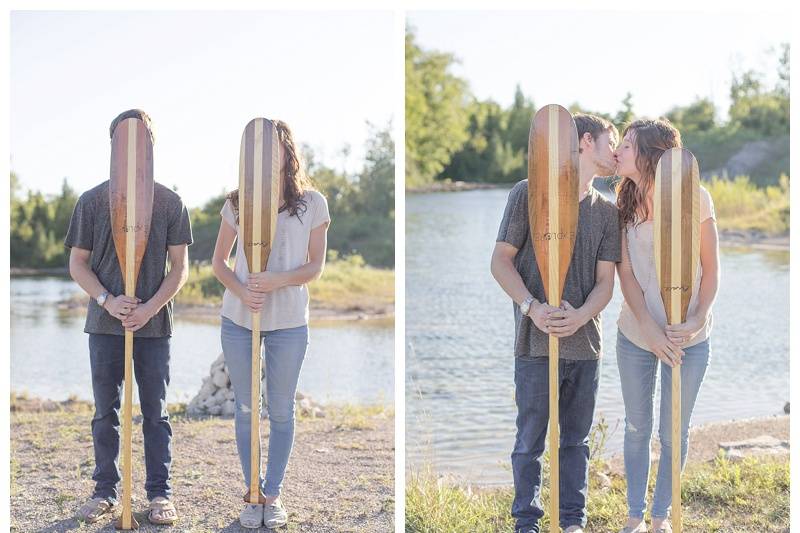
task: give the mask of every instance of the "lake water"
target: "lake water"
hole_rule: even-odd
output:
[[[56,303],[81,290],[73,281],[59,278],[11,278],[11,389],[61,401],[71,395],[92,400],[88,350],[88,336],[83,331],[85,316],[79,313],[58,310]],[[299,389],[322,403],[393,403],[394,389],[394,329],[392,320],[311,324],[310,341],[300,378]],[[208,376],[210,364],[221,354],[218,321],[189,321],[177,319],[171,345],[171,379],[168,402],[187,402],[199,391],[203,377]]]
[[[506,189],[411,195],[406,200],[406,426],[407,468],[431,467],[469,482],[483,484],[512,483],[508,459],[514,443],[516,410],[513,399],[513,324],[512,303],[490,274],[489,263],[508,192]],[[693,424],[778,414],[789,399],[789,253],[724,248],[721,255],[722,283],[714,309],[715,321],[712,337],[712,360],[694,412]],[[616,323],[622,298],[617,281],[613,298],[603,315],[604,354],[595,420],[603,416],[610,426],[609,452],[621,450],[624,412],[615,355]]]

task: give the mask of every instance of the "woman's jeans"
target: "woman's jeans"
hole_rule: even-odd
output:
[[[671,465],[672,449],[671,412],[672,368],[660,361],[652,352],[639,348],[618,331],[617,340],[617,359],[625,408],[624,461],[627,480],[627,494],[629,517],[643,518],[646,506],[646,495],[650,466],[650,446],[653,427],[653,408],[657,371],[661,366],[661,390],[659,432],[661,451],[651,513],[652,518],[666,518],[671,505],[671,492],[672,474]],[[685,463],[688,451],[688,435],[692,411],[710,359],[710,343],[706,340],[698,344],[683,349],[685,353],[681,367],[681,468]]]
[[[293,444],[295,396],[299,375],[308,344],[308,325],[298,327],[262,332],[267,380],[267,410],[270,424],[266,478],[259,471],[259,485],[266,496],[280,496],[281,486]],[[221,342],[228,371],[235,396],[235,434],[245,485],[249,487],[250,477],[251,394],[251,352],[252,330],[237,325],[223,316],[221,331]],[[259,461],[260,465],[261,438],[259,434]]]

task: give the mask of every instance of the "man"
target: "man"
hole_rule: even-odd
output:
[[[145,488],[150,502],[148,519],[155,524],[173,524],[177,518],[175,507],[170,501],[171,431],[166,400],[169,377],[170,340],[173,327],[172,299],[186,281],[188,274],[188,245],[193,243],[188,212],[177,193],[155,182],[150,233],[138,278],[135,298],[124,296],[124,282],[113,241],[109,203],[109,180],[82,194],[75,207],[65,241],[70,250],[69,268],[71,276],[90,297],[84,331],[89,334],[89,348],[95,411],[91,425],[96,466],[92,478],[96,483],[92,497],[77,513],[79,519],[94,523],[105,515],[116,515],[119,509],[118,484],[121,478],[118,466],[120,397],[124,371],[124,330],[135,331],[133,361],[142,414],[146,472]],[[135,118],[143,121],[151,135],[150,118],[142,110],[128,110],[111,121],[110,133],[112,139],[116,126],[126,119]],[[167,258],[171,268],[166,272]]]
[[[541,498],[541,479],[542,461],[548,424],[549,334],[559,337],[560,493],[560,525],[568,533],[582,533],[587,521],[586,510],[589,456],[588,437],[591,428],[599,379],[599,359],[602,351],[600,311],[609,303],[613,290],[615,263],[621,261],[620,238],[617,209],[591,186],[594,177],[612,175],[615,167],[613,152],[618,136],[616,128],[604,119],[589,115],[575,115],[579,139],[580,178],[578,227],[574,250],[565,283],[561,307],[548,305],[531,240],[528,213],[528,180],[520,181],[510,192],[491,262],[492,275],[515,303],[515,394],[518,411],[516,443],[511,456],[515,490],[512,512],[518,533],[539,532],[539,521],[544,513]]]

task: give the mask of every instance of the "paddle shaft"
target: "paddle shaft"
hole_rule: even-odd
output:
[[[549,419],[550,479],[550,533],[559,533],[560,506],[559,502],[560,494],[559,447],[560,443],[559,410],[559,338],[549,334]],[[558,289],[559,255],[555,239],[550,242],[550,252],[548,268],[548,274],[550,281],[551,294],[548,303],[554,307],[560,307],[560,296]],[[558,217],[554,216],[551,220],[558,221]],[[558,232],[557,221],[555,231]]]
[[[123,435],[123,455],[122,526],[124,530],[133,528],[132,513],[132,449],[132,384],[133,331],[125,330],[124,392]],[[136,142],[137,138],[135,122],[130,120],[128,136],[128,156],[126,205],[128,226],[131,226],[130,221],[136,221],[136,155],[137,151]],[[135,261],[135,232],[128,230],[125,237],[126,252],[125,271],[125,295],[129,297],[135,297],[136,282]]]
[[[250,488],[250,503],[256,504],[260,503],[260,489],[259,485],[260,467],[260,402],[261,390],[260,321],[260,313],[252,313],[252,330],[251,377],[251,427]]]

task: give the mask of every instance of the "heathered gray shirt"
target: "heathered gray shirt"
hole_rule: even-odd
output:
[[[91,250],[90,266],[100,282],[112,296],[124,294],[124,282],[112,236],[109,202],[109,182],[108,180],[82,194],[75,207],[65,241],[65,246]],[[148,241],[139,272],[135,294],[144,302],[148,300],[158,291],[167,271],[168,246],[193,243],[188,211],[177,193],[155,182],[151,225]],[[92,298],[89,303],[84,331],[87,333],[125,335],[120,321],[112,316]],[[172,335],[173,317],[173,302],[171,300],[140,329],[134,333],[134,337],[164,337]]]
[[[567,301],[575,308],[581,307],[596,284],[596,261],[621,262],[621,242],[617,207],[593,189],[579,204],[578,227],[573,255],[567,273],[562,299]],[[514,259],[514,265],[530,293],[540,302],[546,302],[544,287],[536,260],[530,235],[528,212],[528,179],[516,183],[510,193],[497,238],[497,242],[507,242],[519,250]],[[602,353],[601,318],[598,314],[571,336],[559,339],[559,357],[563,359],[582,360],[598,359]],[[548,335],[538,329],[530,318],[522,316],[518,305],[514,304],[515,328],[515,355],[522,358],[545,357],[549,356],[549,344]]]

